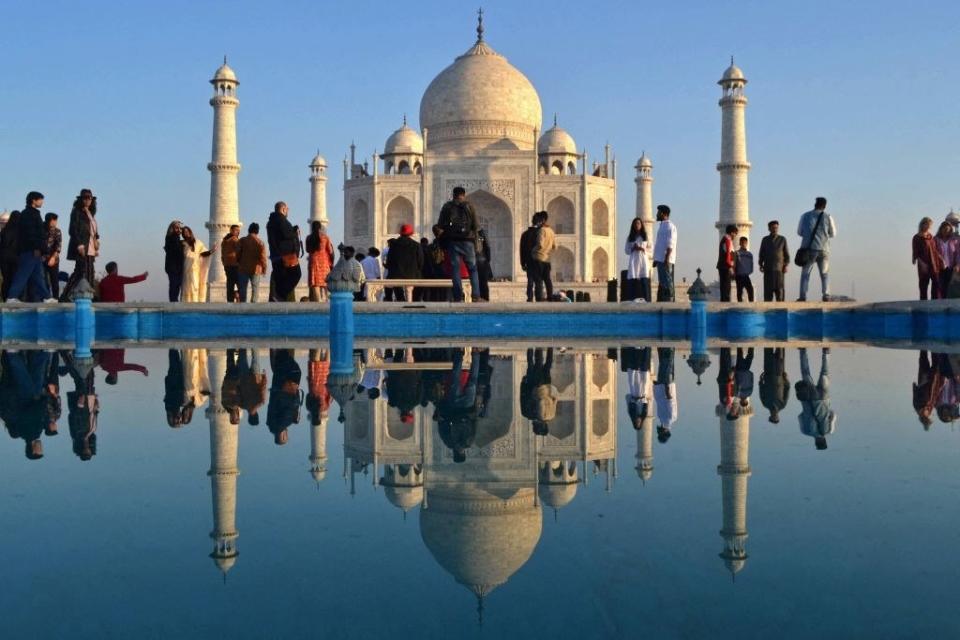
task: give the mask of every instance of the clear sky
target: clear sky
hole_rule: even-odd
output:
[[[922,215],[941,220],[951,207],[960,207],[960,2],[686,2],[682,3],[484,2],[486,41],[530,78],[540,95],[546,124],[556,111],[561,125],[596,159],[609,140],[618,159],[618,227],[622,236],[635,208],[634,163],[644,149],[654,161],[654,201],[671,205],[680,234],[678,277],[715,263],[720,118],[718,81],[732,54],[749,79],[747,119],[751,215],[756,244],[768,219],[780,218],[795,249],[795,223],[817,195],[827,196],[840,229],[831,260],[835,293],[849,294],[854,283],[858,299],[900,299],[916,296],[908,244]],[[38,189],[47,195],[46,209],[66,214],[78,189],[89,186],[98,194],[105,259],[116,259],[125,273],[151,270],[149,285],[128,292],[129,299],[164,297],[162,240],[167,222],[178,217],[200,230],[208,215],[211,116],[209,79],[226,53],[240,80],[238,122],[241,219],[264,222],[273,202],[284,198],[300,221],[309,213],[308,162],[318,148],[329,162],[328,206],[335,240],[342,236],[342,160],[352,139],[365,155],[381,148],[406,111],[415,126],[420,97],[432,78],[474,42],[475,6],[467,3],[199,2],[128,3],[6,0],[3,5],[0,71],[0,209],[21,208],[26,191]],[[796,295],[796,272],[788,278],[788,298]]]

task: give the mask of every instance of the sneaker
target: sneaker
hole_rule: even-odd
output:
[[[822,296],[822,300],[823,302],[827,302],[831,301],[831,296],[826,294]]]
[[[807,301],[806,298],[801,297],[796,299],[796,302],[805,302]]]
[[[24,303],[20,300],[16,298],[8,298],[6,302],[6,303],[10,305],[15,305],[22,304]]]
[[[642,298],[636,298],[631,302],[636,303],[646,303],[646,300]]]
[[[43,304],[58,304],[59,300],[56,298],[51,297],[43,300]]]

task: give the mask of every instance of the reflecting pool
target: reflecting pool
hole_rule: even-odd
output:
[[[0,439],[0,570],[5,577],[0,607],[0,638],[207,637],[242,638],[285,637],[368,638],[391,633],[421,638],[802,637],[957,637],[960,626],[954,603],[960,568],[960,434],[955,430],[960,392],[960,355],[877,348],[796,349],[758,343],[693,353],[675,344],[573,346],[378,344],[358,344],[353,375],[332,374],[325,345],[286,349],[204,348],[101,349],[89,360],[67,351],[9,350],[0,353],[0,416],[9,437]]]

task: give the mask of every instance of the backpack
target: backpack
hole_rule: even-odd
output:
[[[444,234],[447,238],[456,240],[468,238],[470,232],[471,224],[470,216],[467,210],[467,204],[454,201],[452,200],[450,213]]]

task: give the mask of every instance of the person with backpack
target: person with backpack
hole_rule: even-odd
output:
[[[551,275],[551,267],[550,258],[557,246],[555,233],[549,225],[548,211],[539,211],[539,226],[534,246],[531,253],[531,263],[534,271],[535,297],[537,301],[551,301],[553,297],[553,285]]]
[[[440,239],[451,260],[451,278],[453,286],[453,302],[462,302],[464,298],[460,268],[461,261],[466,264],[471,284],[472,301],[478,301],[480,287],[477,273],[476,244],[478,227],[476,214],[472,206],[466,198],[466,191],[461,185],[453,188],[452,199],[445,203],[440,212],[438,225],[441,229]]]
[[[815,264],[820,274],[823,302],[829,301],[830,297],[829,286],[829,265],[830,239],[836,236],[836,224],[832,216],[824,211],[828,201],[823,197],[816,197],[814,209],[803,214],[800,219],[797,232],[802,238],[802,244],[795,257],[795,263],[802,268],[800,283],[800,293],[797,302],[805,302],[807,298],[807,291],[812,270]]]
[[[533,248],[536,243],[537,236],[539,229],[539,211],[532,216],[530,227],[521,234],[519,241],[520,264],[522,269],[527,274],[526,300],[529,302],[534,302],[534,295],[535,275],[532,269],[532,254]]]

